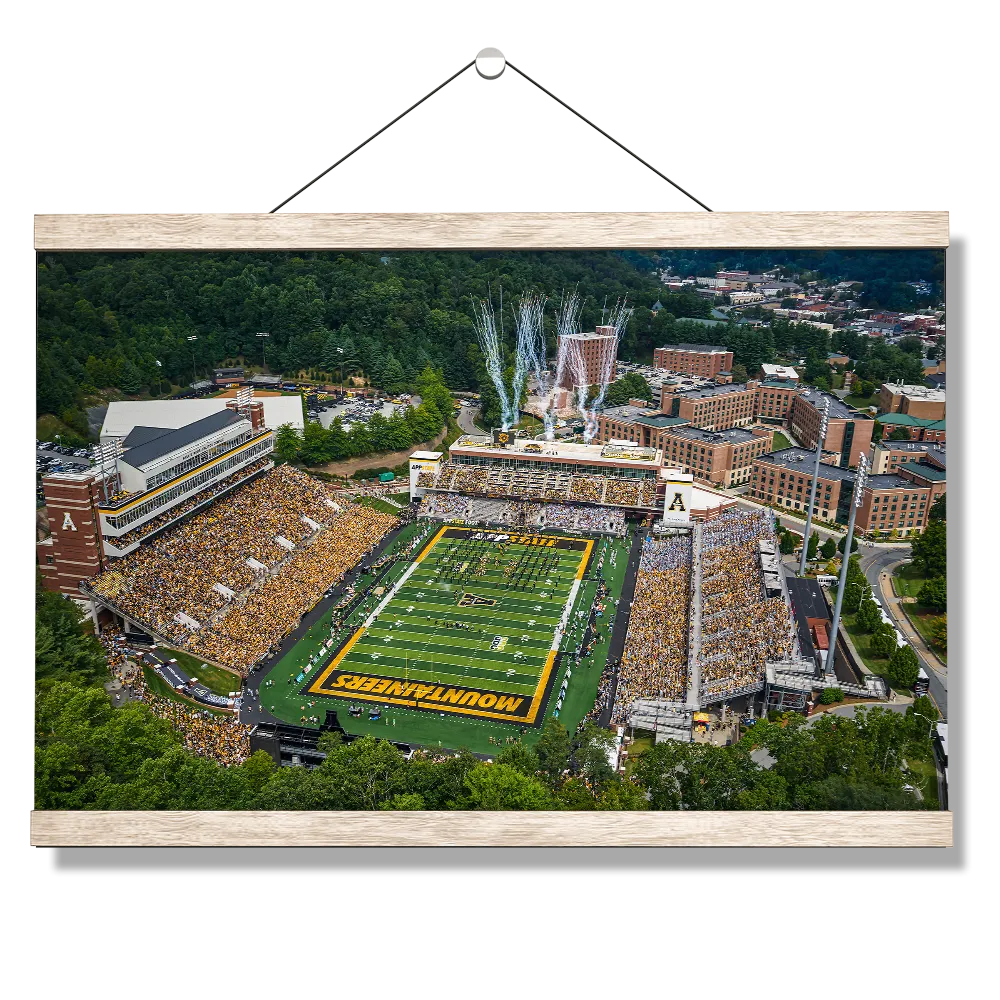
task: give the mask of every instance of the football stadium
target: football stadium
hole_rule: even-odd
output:
[[[778,558],[773,514],[702,501],[691,477],[665,465],[662,451],[625,442],[590,444],[538,441],[519,436],[463,436],[445,453],[415,452],[410,462],[410,502],[380,503],[272,459],[274,433],[260,405],[246,392],[186,425],[152,427],[116,415],[115,434],[91,469],[50,475],[44,482],[54,537],[45,552],[46,585],[86,603],[97,627],[135,668],[129,682],[150,687],[147,697],[223,714],[247,747],[265,747],[286,763],[311,763],[309,749],[322,731],[378,735],[405,747],[466,748],[486,756],[510,740],[534,741],[549,717],[573,731],[584,721],[655,732],[658,738],[691,740],[701,711],[712,706],[798,705],[822,676],[822,663],[797,626]]]

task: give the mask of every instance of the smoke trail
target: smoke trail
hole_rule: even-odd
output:
[[[511,424],[516,423],[519,417],[519,407],[522,393],[529,372],[534,372],[540,383],[548,374],[545,364],[545,345],[542,324],[546,296],[527,291],[521,296],[516,317],[516,334],[515,359],[511,398],[511,412],[507,415]]]
[[[500,402],[502,429],[508,430],[510,426],[509,416],[511,408],[510,398],[503,380],[502,349],[501,338],[491,300],[488,295],[487,299],[478,301],[472,300],[474,321],[479,345],[484,356],[487,372],[496,389]]]
[[[553,402],[554,393],[562,384],[567,372],[571,374],[575,382],[579,383],[582,372],[582,357],[578,347],[569,337],[580,332],[580,314],[583,302],[575,289],[570,295],[561,297],[559,307],[556,314],[557,340],[558,347],[555,374],[550,387],[544,420],[546,438],[550,440],[554,437],[555,416]],[[579,385],[576,389],[577,408],[582,412]],[[587,392],[584,388],[584,399]]]
[[[618,346],[627,324],[633,311],[627,304],[627,300],[617,300],[614,307],[602,309],[602,320],[607,317],[600,329],[614,337],[614,345],[605,347],[600,356],[600,368],[598,374],[598,392],[592,401],[590,407],[584,409],[585,422],[584,442],[589,444],[598,431],[597,415],[602,406],[608,387],[613,379]]]

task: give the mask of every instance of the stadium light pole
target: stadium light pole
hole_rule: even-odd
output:
[[[820,425],[816,449],[814,467],[801,556],[800,561],[799,576],[804,577],[806,567],[808,546],[812,524],[818,480],[819,467],[821,463],[821,457],[828,424],[829,410],[829,399],[824,399],[823,406],[821,412]]]
[[[850,512],[843,557],[836,598],[829,645],[830,668],[827,672],[832,672],[835,664],[837,637],[853,537],[857,509],[861,506],[864,486],[867,476],[867,460],[863,453],[859,459]]]
[[[263,367],[267,369],[266,356],[266,342],[270,335],[269,332],[257,332],[256,337],[261,339],[262,345]]]
[[[192,355],[192,383],[196,382],[195,365],[196,367],[195,354],[195,348],[194,344],[198,339],[197,335],[191,335],[186,338],[191,345]]]

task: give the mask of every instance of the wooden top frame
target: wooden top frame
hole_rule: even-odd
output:
[[[655,248],[943,248],[949,244],[947,212],[816,212],[812,213],[652,213],[400,214],[83,215],[39,215],[35,217],[35,249],[39,251],[135,251],[385,249],[632,249]]]
[[[489,250],[697,248],[946,248],[949,242],[948,212],[684,213],[390,214],[36,215],[33,245],[38,252],[104,251],[321,250]],[[82,812],[36,811],[31,814],[31,844],[37,846],[759,846],[952,847],[953,829],[951,812],[542,812],[372,812]]]

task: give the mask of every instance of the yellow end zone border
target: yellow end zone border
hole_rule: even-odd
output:
[[[512,724],[533,724],[539,711],[556,657],[556,650],[549,651],[526,717],[520,718],[484,710],[381,695],[345,691],[343,695],[329,691],[321,686],[349,652],[367,629],[361,625],[324,669],[306,689],[307,693],[339,699],[364,700],[410,707],[500,720]],[[447,531],[482,531],[478,528],[444,525],[428,542],[414,560],[415,565],[420,563]],[[594,539],[581,539],[585,544],[581,561],[575,576],[577,582],[582,579],[595,543]],[[561,538],[565,536],[539,535],[544,538]]]

